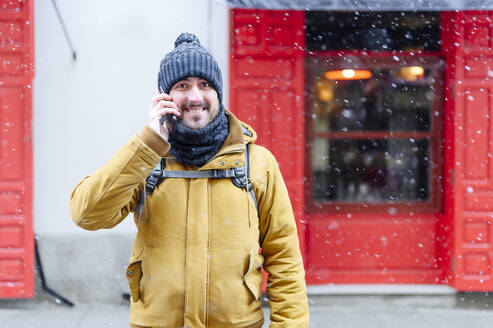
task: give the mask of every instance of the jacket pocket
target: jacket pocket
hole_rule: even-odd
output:
[[[251,248],[249,256],[249,266],[247,271],[244,276],[244,281],[248,289],[254,297],[257,302],[260,297],[261,293],[261,289],[263,276],[261,269],[263,262],[263,256],[258,253],[258,250]]]
[[[140,283],[142,276],[142,261],[139,260],[130,264],[127,269],[126,274],[133,302],[137,302],[139,300],[140,296]]]

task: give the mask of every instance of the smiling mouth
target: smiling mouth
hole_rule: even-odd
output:
[[[187,108],[186,111],[190,113],[199,113],[206,110],[208,108],[202,107],[194,107],[190,108]]]

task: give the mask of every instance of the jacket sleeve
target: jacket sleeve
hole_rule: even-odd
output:
[[[276,161],[271,153],[266,161],[267,175],[263,192],[259,199],[260,231],[262,253],[265,259],[263,268],[269,273],[266,291],[270,308],[270,327],[308,327],[309,317],[309,312],[306,292],[305,275],[299,244],[296,225],[287,190]]]
[[[129,213],[134,210],[139,200],[145,179],[160,160],[160,156],[144,142],[142,136],[152,136],[151,131],[144,131],[141,138],[134,136],[111,158],[107,164],[97,169],[94,174],[83,179],[75,187],[70,198],[70,209],[72,220],[79,226],[87,230],[96,230],[114,227],[124,219]]]

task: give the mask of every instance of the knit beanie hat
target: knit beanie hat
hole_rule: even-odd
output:
[[[175,49],[165,55],[160,64],[160,69],[158,75],[158,85],[164,93],[168,93],[175,83],[187,77],[200,77],[206,79],[213,87],[217,92],[220,103],[222,103],[222,78],[220,69],[217,63],[210,53],[200,43],[198,39],[194,34],[188,33],[183,33],[175,40]]]

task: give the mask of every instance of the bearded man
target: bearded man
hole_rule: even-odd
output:
[[[270,327],[308,327],[308,310],[303,266],[294,218],[286,188],[274,156],[266,149],[255,144],[256,132],[223,107],[223,87],[219,65],[193,34],[185,33],[176,38],[174,49],[162,59],[158,76],[158,94],[152,99],[148,123],[141,133],[132,137],[107,163],[77,185],[71,195],[70,206],[72,218],[77,225],[88,230],[113,228],[132,212],[138,230],[134,243],[127,274],[131,295],[130,327],[262,327],[264,320],[261,304],[262,268],[269,274],[266,292],[270,308]]]

